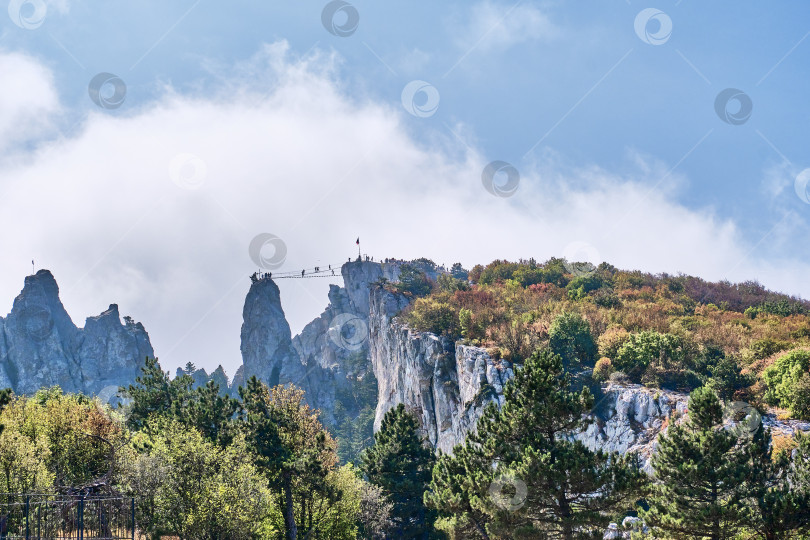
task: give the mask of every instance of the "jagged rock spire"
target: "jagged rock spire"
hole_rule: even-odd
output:
[[[51,272],[43,269],[25,279],[23,290],[15,299],[10,313],[4,318],[0,318],[0,387],[11,387],[17,394],[31,394],[41,388],[57,385],[66,391],[95,394],[109,386],[125,385],[134,380],[145,357],[154,355],[148,334],[141,324],[129,320],[122,325],[117,305],[113,304],[98,316],[87,318],[84,329],[78,328],[73,322],[59,299],[59,288]]]

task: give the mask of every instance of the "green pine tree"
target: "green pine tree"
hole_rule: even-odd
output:
[[[289,462],[292,454],[291,449],[284,445],[279,430],[281,419],[272,406],[268,388],[254,376],[247,381],[246,386],[238,388],[241,401],[241,425],[245,432],[247,441],[256,457],[256,463],[268,479],[270,488],[282,491],[282,513],[284,517],[286,538],[292,540],[297,539],[297,525],[295,520],[292,487],[292,474],[288,471],[282,471],[284,464]]]
[[[128,415],[127,424],[130,429],[139,430],[144,428],[150,416],[171,417],[185,423],[188,407],[193,398],[192,385],[194,380],[186,374],[170,379],[168,372],[163,371],[157,358],[146,357],[144,365],[141,369],[142,374],[136,378],[135,384],[119,388],[120,394],[130,397],[132,401],[128,408]]]
[[[795,451],[791,456],[788,472],[788,477],[791,485],[795,488],[796,492],[801,494],[806,497],[810,498],[810,435],[800,433],[796,435],[797,447]],[[808,523],[810,526],[810,519]]]
[[[0,391],[0,412],[10,403],[13,397],[12,389],[7,388]],[[2,433],[4,429],[4,425],[0,424],[0,433]]]
[[[268,486],[278,493],[279,509],[284,518],[285,536],[286,540],[296,540],[299,535],[303,538],[318,537],[314,518],[316,498],[334,503],[339,495],[327,485],[327,474],[336,467],[337,459],[334,442],[317,419],[317,414],[304,403],[302,390],[291,387],[279,386],[269,389],[253,375],[244,387],[240,387],[241,407],[240,421],[249,446],[255,452],[257,465],[268,480]]]
[[[430,487],[425,496],[426,503],[433,508],[439,509],[444,517],[439,520],[440,528],[451,533],[453,539],[483,538],[489,540],[488,524],[493,520],[487,511],[491,508],[487,501],[490,496],[489,488],[492,483],[492,476],[489,470],[492,462],[487,460],[481,447],[469,443],[463,445],[459,444],[454,449],[452,456],[441,455],[438,459],[433,471]]]
[[[136,378],[136,383],[119,390],[133,400],[128,407],[128,425],[131,429],[138,430],[146,428],[150,418],[171,419],[185,426],[196,428],[207,439],[224,447],[231,443],[234,433],[233,425],[240,402],[228,396],[220,395],[220,387],[215,381],[209,381],[206,385],[193,389],[194,382],[187,370],[195,371],[193,363],[188,363],[185,370],[178,370],[178,376],[170,380],[168,372],[164,372],[156,358],[146,358],[141,375]]]
[[[796,436],[797,448],[790,453],[781,456],[781,469],[784,473],[784,484],[790,493],[787,519],[795,528],[796,535],[810,536],[810,435],[800,432]]]
[[[763,427],[760,419],[757,426],[751,426],[754,431],[750,438],[742,441],[742,447],[748,458],[748,470],[745,476],[751,503],[748,514],[747,525],[764,539],[771,540],[794,538],[802,529],[806,532],[810,526],[810,486],[798,479],[794,474],[791,479],[791,471],[796,470],[795,465],[802,466],[802,452],[797,450],[796,458],[792,460],[786,453],[772,457],[771,432]],[[809,451],[810,445],[804,444]],[[810,454],[805,454],[805,460]]]
[[[434,536],[433,524],[435,520],[435,512],[425,506],[423,499],[427,486],[430,481],[432,468],[435,461],[433,451],[426,446],[419,434],[419,422],[415,416],[407,411],[402,403],[385,414],[380,429],[374,436],[375,443],[362,454],[362,469],[371,483],[381,487],[393,505],[391,516],[394,526],[391,537],[405,539],[426,539]]]
[[[399,280],[393,286],[399,291],[409,293],[415,296],[423,296],[429,294],[432,288],[432,284],[423,271],[416,267],[407,264],[400,267]]]
[[[570,377],[563,370],[561,358],[547,349],[534,353],[505,388],[505,401],[500,410],[492,403],[477,424],[477,431],[467,437],[464,446],[457,446],[452,456],[441,456],[435,468],[431,488],[426,498],[433,507],[452,516],[441,523],[458,538],[555,538],[572,539],[601,534],[610,519],[609,513],[622,509],[641,488],[644,480],[635,455],[620,456],[616,453],[592,452],[580,442],[570,440],[570,433],[582,429],[587,423],[586,416],[593,406],[593,397],[586,388],[579,393],[570,390]]]
[[[220,387],[215,381],[211,380],[206,385],[197,388],[191,401],[187,412],[188,424],[198,429],[202,435],[210,441],[219,444],[223,447],[228,446],[233,439],[233,423],[235,414],[240,406],[238,400],[220,394]]]
[[[656,479],[648,511],[642,514],[646,524],[674,536],[686,536],[718,540],[733,537],[740,529],[746,518],[746,499],[750,495],[746,479],[751,470],[748,461],[748,454],[741,446],[738,431],[722,428],[722,409],[719,399],[711,389],[703,387],[692,391],[688,404],[689,418],[685,423],[670,425],[666,433],[659,436],[657,450],[652,460]]]

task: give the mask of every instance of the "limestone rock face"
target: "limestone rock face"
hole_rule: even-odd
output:
[[[420,418],[425,435],[433,446],[450,453],[454,445],[462,442],[487,404],[493,401],[502,403],[503,384],[513,375],[511,365],[507,362],[495,361],[481,348],[457,344],[446,338],[425,332],[415,332],[399,322],[394,316],[410,302],[407,297],[376,286],[371,292],[370,333],[370,354],[372,366],[378,381],[378,401],[375,419],[375,430],[379,428],[384,414],[399,403],[403,403]]]
[[[305,372],[292,345],[292,338],[290,329],[281,306],[280,291],[272,279],[263,279],[253,283],[246,298],[243,310],[243,324],[241,330],[241,351],[246,378],[255,375],[272,386],[285,382],[299,383]]]
[[[309,406],[321,410],[321,420],[328,424],[334,423],[335,393],[348,385],[350,381],[371,372],[368,358],[369,292],[371,285],[386,276],[398,276],[398,266],[365,261],[353,261],[343,265],[341,271],[345,287],[330,286],[329,303],[321,315],[306,325],[300,334],[293,338],[283,312],[278,286],[268,277],[254,282],[247,296],[243,313],[241,343],[244,371],[235,375],[233,384],[255,375],[261,380],[271,385],[291,383],[303,389]]]
[[[244,366],[240,365],[235,373],[233,378],[230,382],[230,387],[231,391],[230,393],[232,397],[238,397],[238,388],[241,386],[245,386],[246,382],[244,375]]]
[[[123,326],[120,320],[118,306],[112,303],[108,310],[97,316],[87,318],[84,328],[81,332],[82,338],[77,353],[82,370],[82,378],[84,382],[84,392],[94,394],[109,386],[120,386],[132,383],[139,374],[145,358],[154,354],[148,335],[142,324],[126,317]]]
[[[126,317],[125,324],[121,323],[118,306],[114,304],[98,316],[88,317],[83,330],[76,327],[60,301],[58,285],[49,270],[41,270],[34,275],[26,277],[23,290],[14,301],[11,312],[4,318],[0,318],[0,387],[10,387],[18,394],[32,394],[41,388],[57,385],[67,392],[97,393],[109,386],[127,385],[134,381],[146,356],[155,355],[148,336],[143,326]]]
[[[592,450],[616,451],[620,453],[635,452],[641,459],[643,470],[652,474],[652,458],[657,446],[657,436],[674,423],[680,423],[688,419],[688,395],[672,391],[652,389],[638,385],[607,383],[602,389],[604,395],[596,405],[592,423],[576,437]],[[772,414],[762,415],[749,405],[742,402],[725,402],[724,407],[724,428],[729,429],[756,429],[761,418],[763,426],[774,434],[793,435],[799,431],[810,432],[810,423],[793,420],[779,420]]]
[[[587,447],[593,450],[617,451],[623,454],[629,451],[637,452],[641,457],[645,470],[651,471],[650,462],[658,434],[662,432],[672,417],[684,418],[687,411],[688,396],[680,393],[646,388],[640,385],[629,385],[609,383],[602,388],[603,396],[596,403],[593,421],[583,432],[576,435]]]
[[[344,290],[348,297],[352,310],[367,320],[369,312],[369,294],[371,284],[379,280],[383,277],[384,273],[382,268],[382,264],[365,261],[359,261],[343,264],[341,271],[344,282]],[[392,275],[391,270],[388,275]]]
[[[243,311],[243,323],[241,331],[241,350],[243,362],[242,372],[237,372],[234,382],[243,384],[250,377],[255,376],[272,387],[281,384],[291,384],[304,390],[308,404],[325,412],[331,411],[334,392],[334,385],[329,372],[316,362],[310,365],[304,364],[300,355],[293,345],[290,327],[286,320],[281,304],[279,288],[271,278],[265,278],[254,282],[248,292]],[[324,419],[328,422],[329,417],[328,413]]]
[[[360,380],[372,372],[369,352],[370,300],[371,291],[380,280],[395,281],[399,278],[400,270],[405,261],[394,260],[383,262],[356,260],[342,264],[341,270],[344,286],[330,285],[329,303],[321,315],[305,326],[299,335],[293,337],[283,311],[278,287],[269,276],[253,283],[245,301],[241,339],[243,366],[234,377],[232,388],[236,388],[252,375],[271,385],[292,383],[305,390],[308,405],[321,410],[321,420],[328,424],[333,424],[336,393],[347,388],[354,381]],[[432,269],[429,274],[435,279],[436,271]]]

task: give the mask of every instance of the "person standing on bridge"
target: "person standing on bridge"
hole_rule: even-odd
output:
[[[301,277],[304,277],[305,271],[306,270],[302,270],[301,275]]]

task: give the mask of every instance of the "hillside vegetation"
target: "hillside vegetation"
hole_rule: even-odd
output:
[[[498,260],[462,273],[456,265],[451,275],[443,275],[428,288],[418,270],[405,272],[400,283],[388,286],[417,298],[401,315],[407,324],[417,330],[444,334],[487,349],[492,355],[520,364],[539,346],[547,345],[567,361],[567,370],[590,370],[595,381],[610,379],[687,392],[702,386],[711,386],[723,399],[739,399],[780,408],[781,415],[810,420],[810,302],[768,290],[756,282],[708,282],[695,277],[620,270],[608,264],[571,263],[555,257],[542,264],[530,259],[513,262]]]

